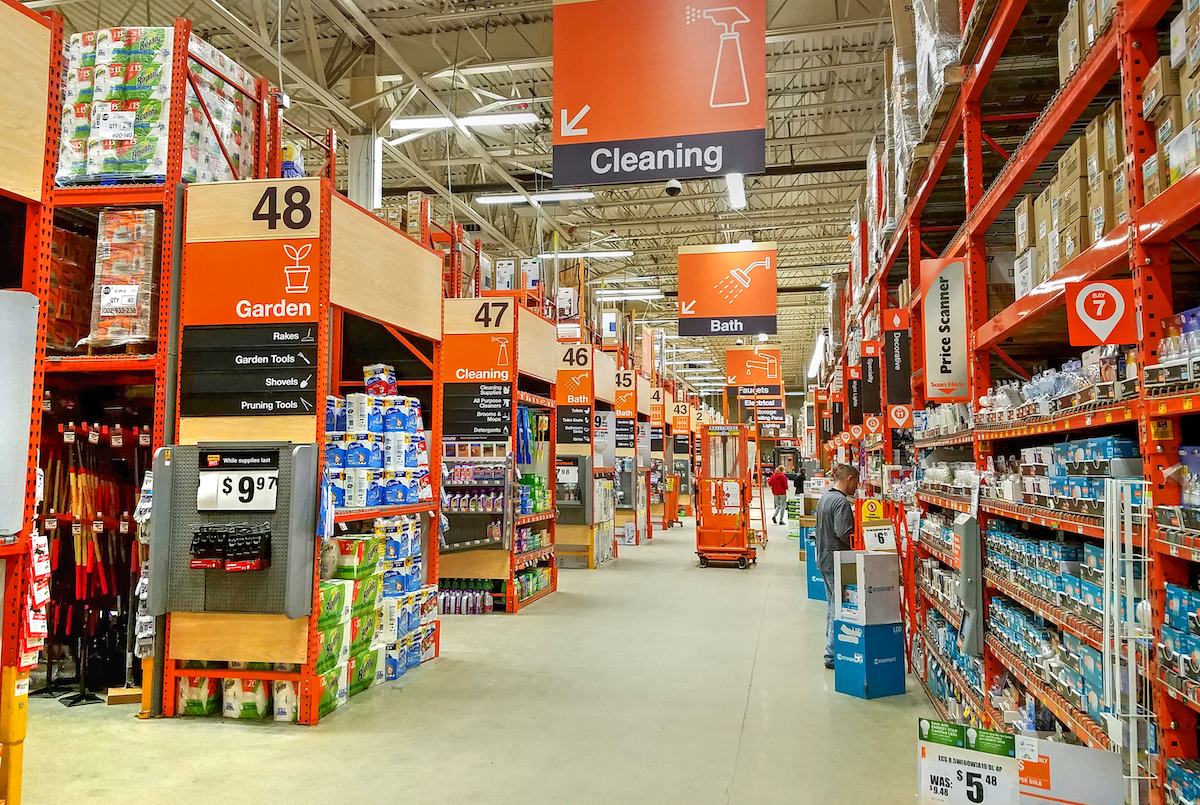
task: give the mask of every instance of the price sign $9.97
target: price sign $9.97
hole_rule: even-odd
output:
[[[276,508],[279,474],[277,458],[269,452],[232,454],[227,452],[220,455],[202,456],[197,495],[197,511],[249,512],[274,512]]]

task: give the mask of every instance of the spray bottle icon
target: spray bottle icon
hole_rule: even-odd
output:
[[[746,105],[750,102],[739,35],[735,29],[738,24],[748,23],[751,19],[738,7],[722,7],[700,11],[689,6],[687,10],[687,24],[703,18],[724,29],[720,36],[718,55],[710,97],[710,107],[716,108]]]

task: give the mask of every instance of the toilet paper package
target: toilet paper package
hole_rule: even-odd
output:
[[[223,716],[227,718],[248,719],[263,719],[270,713],[269,700],[269,683],[261,680],[239,679],[224,679],[223,684]]]
[[[221,691],[220,680],[216,678],[200,677],[179,677],[178,682],[177,714],[188,716],[199,716],[210,715],[216,712],[220,706],[221,700]]]
[[[286,680],[278,680],[273,683],[272,696],[272,704],[273,720],[277,722],[295,722],[298,717],[298,682]]]
[[[406,643],[402,641],[388,646],[385,653],[385,680],[394,680],[403,676],[407,669],[407,660]]]
[[[344,432],[346,429],[346,399],[330,395],[326,399],[326,422],[325,427],[327,435],[332,432]]]
[[[388,470],[376,469],[368,469],[363,471],[365,484],[364,505],[370,507],[382,506],[390,502],[390,497],[395,497],[397,491],[391,488],[397,483],[396,475]]]
[[[347,432],[367,432],[380,434],[384,432],[384,397],[365,394],[348,394],[346,400]]]
[[[418,458],[418,450],[419,444],[414,434],[405,432],[392,431],[384,433],[384,464],[387,469],[415,469],[419,467]]]
[[[346,450],[347,440],[345,432],[327,431],[325,442],[325,453],[326,465],[330,467],[346,467]]]
[[[438,590],[437,586],[430,586],[422,588],[418,594],[420,597],[420,624],[424,625],[432,623],[437,620],[438,608]]]
[[[360,468],[384,469],[384,434],[361,431],[354,431],[345,433],[345,467]]]
[[[329,470],[330,481],[334,507],[341,508],[348,506],[347,499],[347,471],[344,469]]]
[[[421,664],[422,650],[422,635],[419,633],[410,633],[405,640],[405,649],[406,665],[408,669],[415,668]]]
[[[345,487],[344,506],[348,508],[361,508],[366,506],[367,469],[363,468],[346,468],[345,473]]]
[[[438,629],[437,623],[424,626],[421,634],[420,649],[420,662],[426,662],[437,657]]]
[[[386,364],[371,364],[363,367],[364,376],[367,392],[372,395],[383,396],[395,395],[397,391],[396,374],[393,366]]]

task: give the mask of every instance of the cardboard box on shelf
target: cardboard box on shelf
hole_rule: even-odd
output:
[[[1146,203],[1157,196],[1166,187],[1166,167],[1163,152],[1159,149],[1142,163],[1141,167]]]
[[[1050,189],[1048,185],[1034,200],[1033,206],[1034,210],[1034,244],[1041,248],[1045,247],[1050,229]]]
[[[1038,250],[1036,246],[1024,251],[1016,260],[1015,273],[1015,298],[1019,299],[1029,293],[1039,283],[1038,277],[1038,265],[1037,260]]]
[[[1096,180],[1089,183],[1088,192],[1088,203],[1089,211],[1088,218],[1090,229],[1090,240],[1094,243],[1114,228],[1116,223],[1114,215],[1114,190],[1113,177],[1111,173],[1105,172]]]
[[[1177,135],[1184,125],[1183,102],[1182,97],[1170,97],[1161,109],[1156,124],[1156,140],[1159,146],[1163,146]]]
[[[1085,13],[1081,1],[1070,4],[1059,29],[1058,40],[1058,52],[1060,85],[1065,83],[1069,76],[1080,64],[1087,48],[1086,27],[1084,20]]]
[[[1088,248],[1087,234],[1089,230],[1083,219],[1076,219],[1065,227],[1059,234],[1059,266],[1064,267],[1073,259]]]
[[[1093,181],[1108,169],[1108,165],[1104,145],[1104,115],[1102,112],[1088,124],[1085,131],[1085,153],[1086,173],[1089,181]]]
[[[1084,158],[1085,138],[1079,138],[1072,143],[1058,161],[1058,174],[1057,179],[1061,187],[1085,177],[1085,163]]]
[[[1060,247],[1061,235],[1058,230],[1052,230],[1049,235],[1047,247],[1047,259],[1046,274],[1040,279],[1043,281],[1055,275],[1061,267],[1060,258]]]
[[[1195,76],[1181,72],[1180,78],[1181,92],[1181,101],[1183,120],[1184,125],[1197,119],[1197,98],[1196,94],[1197,84]]]
[[[1129,202],[1127,190],[1127,179],[1125,171],[1122,167],[1113,173],[1113,198],[1114,226],[1125,223],[1129,217]]]
[[[1142,95],[1143,115],[1148,118],[1157,122],[1158,117],[1170,97],[1178,97],[1180,93],[1179,71],[1170,66],[1170,56],[1163,56],[1158,59],[1149,71],[1142,87]]]
[[[1031,244],[1031,230],[1035,225],[1034,196],[1024,196],[1018,200],[1015,211],[1016,252],[1021,255]]]
[[[993,318],[1011,305],[1018,297],[1013,284],[988,284],[988,315],[989,319]]]
[[[1072,223],[1088,214],[1088,183],[1085,178],[1081,178],[1060,184],[1057,225],[1060,232]]]
[[[1194,169],[1197,161],[1197,153],[1195,136],[1197,129],[1200,129],[1200,124],[1188,124],[1182,128],[1176,136],[1165,147],[1165,160],[1167,171],[1167,185],[1174,184]]]
[[[1104,135],[1106,163],[1111,170],[1124,163],[1123,116],[1119,102],[1114,102],[1104,111]]]
[[[1171,22],[1169,32],[1170,65],[1177,69],[1184,65],[1187,57],[1188,45],[1189,13],[1183,9]]]

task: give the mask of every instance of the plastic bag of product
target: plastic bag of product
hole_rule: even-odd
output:
[[[270,713],[269,698],[270,683],[261,680],[241,679],[224,679],[223,684],[223,716],[227,718],[244,719],[263,719]]]
[[[155,210],[103,209],[99,220],[90,332],[79,344],[100,347],[150,342],[155,339],[157,323],[156,262],[156,248],[158,233],[158,218]]]
[[[219,680],[215,678],[201,677],[180,677],[178,681],[177,714],[188,716],[199,716],[210,715],[216,712],[221,701]]]
[[[298,683],[286,680],[278,680],[273,683],[272,704],[273,720],[277,722],[293,722],[297,720],[298,712]]]
[[[914,0],[913,6],[917,51],[917,104],[921,132],[927,132],[944,87],[944,72],[946,68],[957,63],[959,59],[960,39],[959,4],[950,0]]]

